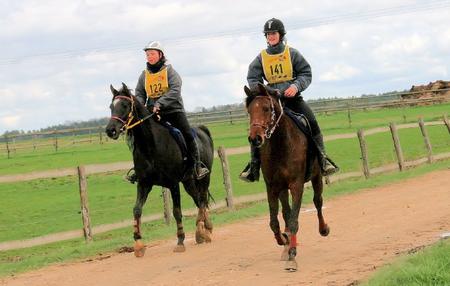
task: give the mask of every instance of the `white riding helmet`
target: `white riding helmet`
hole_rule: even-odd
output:
[[[150,50],[156,50],[160,51],[163,55],[165,54],[164,50],[160,42],[158,41],[153,41],[151,42],[145,46],[143,50],[145,51]]]

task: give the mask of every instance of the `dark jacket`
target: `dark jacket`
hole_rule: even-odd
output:
[[[183,101],[181,95],[181,91],[182,81],[180,76],[170,64],[163,64],[160,70],[167,67],[167,71],[168,81],[169,88],[167,92],[160,97],[154,99],[148,98],[145,90],[145,71],[142,71],[140,76],[135,90],[135,94],[138,100],[143,104],[147,103],[147,106],[154,106],[159,105],[161,113],[166,114],[177,112],[184,112]],[[152,72],[148,67],[147,69],[151,74]]]
[[[269,86],[276,89],[279,89],[282,93],[293,84],[297,87],[298,91],[295,97],[299,97],[301,92],[305,90],[310,84],[312,80],[312,75],[311,68],[309,64],[300,53],[296,48],[289,47],[290,54],[293,71],[293,80],[288,81],[279,83],[271,84]],[[255,87],[259,83],[264,83],[265,78],[262,63],[261,53],[259,53],[257,57],[250,63],[248,71],[247,80],[250,88]],[[285,45],[282,41],[278,45],[274,46],[268,46],[266,50],[270,55],[282,53],[285,49]]]

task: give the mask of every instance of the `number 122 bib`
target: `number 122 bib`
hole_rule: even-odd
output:
[[[169,89],[167,72],[167,68],[165,68],[156,73],[151,73],[147,70],[145,70],[145,88],[147,96],[151,98],[156,98],[162,96]]]

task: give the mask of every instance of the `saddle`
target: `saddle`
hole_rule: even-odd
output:
[[[183,135],[180,130],[170,124],[170,122],[159,120],[161,121],[155,121],[167,129],[176,142],[181,152],[184,165],[186,165],[186,164],[188,160],[188,151],[185,139]],[[191,128],[191,132],[192,132],[195,138],[196,135],[195,130]]]
[[[304,114],[297,113],[286,107],[283,107],[284,112],[288,117],[292,119],[295,124],[298,128],[300,132],[304,133],[307,139],[308,144],[307,153],[307,160],[305,176],[305,183],[311,179],[313,163],[317,155],[317,148],[312,137],[312,134],[308,119],[306,117]]]

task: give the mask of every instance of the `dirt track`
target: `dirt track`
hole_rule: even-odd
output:
[[[374,269],[392,260],[395,256],[437,241],[440,234],[450,231],[450,169],[425,175],[421,177],[375,189],[367,190],[352,195],[342,196],[326,202],[325,217],[331,228],[330,236],[325,238],[319,235],[315,212],[305,212],[300,215],[299,251],[298,258],[299,271],[295,273],[287,273],[282,270],[284,263],[278,260],[282,249],[276,245],[268,225],[268,217],[266,216],[214,229],[213,243],[206,245],[194,245],[192,234],[187,237],[187,251],[181,254],[172,252],[175,240],[155,242],[148,245],[145,257],[138,259],[131,253],[113,255],[108,259],[53,266],[14,277],[1,280],[0,285],[163,285],[343,285],[366,278]],[[308,201],[306,209],[312,208]]]

